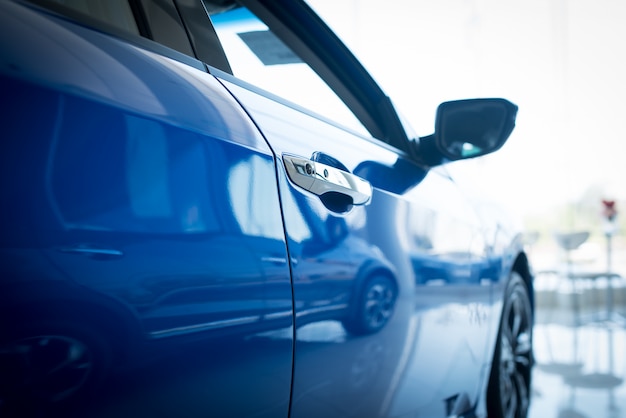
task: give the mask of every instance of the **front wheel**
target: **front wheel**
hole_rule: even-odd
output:
[[[507,287],[489,383],[487,399],[489,418],[526,418],[530,402],[530,387],[531,371],[533,363],[532,340],[533,314],[530,301],[528,288],[519,274],[513,272]]]

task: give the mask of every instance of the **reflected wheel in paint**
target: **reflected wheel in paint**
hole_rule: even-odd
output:
[[[387,276],[382,275],[380,276],[375,276],[366,282],[365,286],[360,293],[353,311],[353,315],[344,321],[344,326],[347,331],[355,335],[364,335],[377,332],[385,326],[389,321],[394,311],[397,293],[395,283]]]
[[[0,381],[0,398],[4,403],[25,402],[32,404],[55,404],[73,400],[101,379],[108,367],[110,356],[100,336],[87,327],[68,323],[40,323],[13,327],[13,335],[0,345],[0,365],[3,375]]]

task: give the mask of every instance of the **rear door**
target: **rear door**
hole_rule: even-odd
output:
[[[3,65],[0,88],[13,96],[7,136],[2,141],[8,157],[32,161],[32,155],[46,154],[34,171],[22,173],[24,193],[38,203],[20,214],[19,223],[31,212],[36,212],[36,235],[23,238],[51,263],[50,274],[34,276],[25,265],[2,271],[26,272],[3,282],[10,292],[26,296],[15,312],[28,312],[27,317],[14,317],[37,329],[55,324],[56,328],[84,329],[96,339],[97,368],[116,365],[93,399],[79,404],[75,416],[287,416],[291,384],[293,316],[291,286],[273,154],[246,113],[217,80],[206,73],[203,63],[181,53],[191,49],[189,43],[178,51],[148,39],[144,25],[155,16],[172,21],[167,26],[184,41],[187,37],[173,2],[155,2],[145,11],[148,21],[140,23],[128,2],[91,1],[70,3],[43,0],[44,9],[10,2],[2,2],[2,26],[16,41],[1,42]],[[54,114],[56,118],[47,131],[28,129],[30,123]],[[285,333],[278,341],[265,335],[268,331]],[[14,195],[16,205],[23,201],[23,196]],[[16,77],[11,68],[21,71]]]
[[[244,8],[229,13],[212,17],[235,76],[211,70],[248,112],[270,144],[275,158],[292,275],[296,334],[291,416],[448,416],[467,411],[477,403],[486,374],[486,346],[491,284],[480,279],[472,265],[485,257],[480,226],[468,203],[443,169],[429,171],[413,163],[406,153],[373,138],[326,85],[317,78],[297,78],[311,69]],[[271,71],[279,75],[279,84],[267,84]],[[271,90],[272,94],[251,85],[247,81]],[[260,6],[260,15],[268,11]]]

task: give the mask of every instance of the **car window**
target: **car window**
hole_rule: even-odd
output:
[[[332,120],[366,135],[367,131],[344,103],[326,83],[318,76],[314,70],[286,45],[260,20],[246,8],[238,7],[227,10],[218,7],[210,1],[205,0],[213,24],[225,52],[234,76]]]
[[[68,10],[77,14],[117,28],[129,33],[139,35],[139,30],[130,6],[128,0],[91,0],[87,1],[83,0],[40,0],[34,2],[53,7],[58,10],[64,11]]]
[[[182,22],[175,5],[172,0],[162,0],[156,1],[142,0],[141,4],[143,8],[143,12],[150,28],[150,34],[153,40],[161,44],[169,47],[189,56],[195,56],[190,44]]]
[[[194,58],[194,53],[188,38],[181,19],[173,0],[142,0],[138,1],[128,0],[28,0],[31,2],[92,27],[121,36],[130,35],[135,42],[140,37],[149,39]]]

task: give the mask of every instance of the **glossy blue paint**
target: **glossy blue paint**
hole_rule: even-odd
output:
[[[486,390],[506,284],[514,263],[524,263],[517,232],[484,216],[441,168],[426,168],[403,150],[359,134],[179,53],[162,55],[154,48],[16,2],[1,2],[0,17],[0,35],[0,86],[3,121],[0,149],[0,185],[4,201],[0,244],[0,415],[37,416],[392,416],[484,415]],[[359,177],[372,185],[371,199],[355,205],[336,192],[319,196],[295,184],[285,167],[285,156],[308,158]],[[55,344],[67,349],[68,377],[54,387],[47,384],[45,372],[34,385],[24,356]],[[363,93],[369,97],[380,93],[375,89]]]
[[[425,173],[420,167],[410,164],[403,155],[375,141],[368,141],[248,90],[231,82],[224,81],[254,119],[270,142],[276,155],[291,154],[307,156],[320,149],[331,150],[348,169],[376,182],[373,169],[370,175],[363,167],[387,167],[388,176],[374,190],[371,203],[339,214],[329,210],[319,198],[294,186],[283,172],[280,189],[291,257],[296,319],[296,360],[309,344],[299,337],[307,334],[307,321],[299,319],[309,312],[307,293],[319,282],[327,282],[323,288],[331,295],[316,301],[319,309],[341,310],[344,300],[340,287],[351,289],[350,303],[357,303],[361,288],[373,277],[380,275],[389,276],[397,287],[399,296],[397,309],[388,327],[393,328],[397,322],[405,363],[385,366],[404,371],[396,380],[373,384],[351,393],[346,386],[321,395],[314,391],[321,383],[310,380],[307,366],[296,361],[292,414],[296,416],[323,415],[359,415],[375,409],[382,417],[410,413],[436,417],[445,410],[441,400],[466,394],[473,403],[479,403],[490,360],[487,342],[493,339],[493,307],[500,297],[493,294],[493,282],[499,279],[488,274],[493,267],[485,254],[485,242],[478,219],[469,203],[443,172]],[[311,324],[318,338],[332,341],[323,356],[338,358],[344,344],[352,344],[359,349],[358,338],[339,331],[338,322],[347,320],[346,314],[338,317],[335,313],[334,320]],[[324,238],[315,236],[316,231],[332,231],[334,244],[362,250],[348,254],[340,248],[303,254],[308,242],[322,243]],[[365,337],[374,344],[389,347],[388,335],[381,333]],[[404,341],[407,335],[416,334],[415,325],[427,330],[423,341]],[[400,187],[408,171],[410,178],[423,179],[408,190]],[[342,376],[329,370],[323,380],[334,381]],[[315,223],[308,222],[304,213],[315,213]],[[392,166],[406,165],[405,171],[393,171]],[[404,358],[397,354],[394,358],[400,362]],[[356,405],[364,409],[356,411]]]
[[[8,206],[1,223],[21,241],[18,247],[7,235],[2,248],[1,285],[3,321],[17,335],[26,328],[85,328],[97,334],[102,353],[122,369],[103,385],[93,404],[80,406],[75,415],[103,408],[109,416],[127,415],[131,409],[140,415],[215,412],[219,415],[287,415],[292,364],[292,302],[290,278],[273,159],[264,140],[232,97],[208,73],[122,43],[113,38],[58,19],[48,18],[11,3],[3,5],[2,24],[23,40],[21,50],[3,54],[2,91],[16,100],[3,102],[2,183]],[[71,71],[49,71],[41,65],[29,65],[29,58],[39,54],[57,57],[51,66]],[[276,341],[262,335],[267,330],[287,329],[287,335]],[[231,402],[234,393],[246,399],[245,403]],[[42,42],[44,38],[68,42]]]

